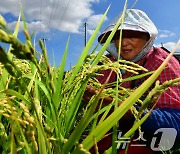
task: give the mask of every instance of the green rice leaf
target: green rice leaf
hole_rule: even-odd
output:
[[[24,29],[27,30],[28,30],[25,18],[24,13],[21,2],[19,1],[20,8],[22,19],[24,25]]]
[[[53,96],[53,100],[55,103],[53,104],[56,104],[56,108],[58,109],[59,103],[58,104],[59,98],[59,97],[61,93],[63,78],[65,70],[65,67],[67,55],[68,51],[69,41],[70,38],[69,37],[66,45],[66,48],[64,54],[62,58],[62,61],[60,67],[58,68],[59,72],[57,81],[55,85],[56,86],[55,88],[56,90]]]
[[[46,145],[45,137],[42,132],[40,127],[39,124],[37,124],[38,138],[39,152],[41,154],[47,154],[47,150]]]
[[[68,134],[72,128],[73,125],[75,121],[75,119],[77,116],[77,112],[79,108],[83,94],[85,90],[86,84],[87,86],[87,81],[86,81],[83,83],[82,84],[74,99],[74,101],[73,101],[71,106],[70,107],[68,114],[67,112],[67,117],[65,129],[67,132]]]
[[[63,153],[71,151],[71,150],[75,144],[80,138],[81,135],[89,123],[90,122],[90,118],[93,114],[93,112],[94,112],[100,97],[101,91],[102,93],[102,87],[94,101],[84,116],[81,120],[78,125],[70,136],[67,142],[64,144],[63,149]],[[73,152],[76,153],[76,150]]]
[[[45,85],[37,79],[34,79],[34,83],[35,81],[43,91],[47,98],[50,104],[51,102],[51,96]],[[32,79],[33,77],[34,76],[27,74],[29,75],[23,75],[24,78]]]
[[[137,75],[130,77],[122,79],[122,82],[125,82],[135,80],[142,78],[146,76],[147,76],[151,75],[155,72],[153,71],[145,73],[138,75]]]

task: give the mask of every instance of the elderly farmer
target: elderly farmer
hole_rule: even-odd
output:
[[[117,60],[118,54],[119,44],[121,42],[120,55],[121,59],[123,59],[134,62],[144,67],[150,71],[156,70],[162,63],[168,55],[168,52],[160,48],[153,47],[154,41],[158,33],[157,29],[153,23],[149,18],[143,11],[135,9],[126,10],[126,14],[123,23],[119,28],[112,40],[107,50],[111,55],[110,59],[113,61]],[[148,153],[154,153],[156,149],[151,145],[154,133],[162,128],[173,128],[166,131],[173,130],[176,137],[176,145],[180,138],[180,86],[170,86],[155,102],[157,103],[150,116],[144,123],[141,128],[144,135],[145,140],[148,140],[150,144],[145,146],[133,146],[129,145],[128,153],[139,153],[143,152]],[[180,77],[180,65],[178,61],[175,57],[172,57],[167,65],[167,66],[159,76],[157,80],[159,80],[161,84],[168,80],[174,79]],[[113,29],[116,23],[120,16],[118,16],[104,31],[99,37],[98,40],[102,45],[105,42],[110,33]],[[143,78],[123,83],[122,86],[126,88],[134,88],[140,85],[143,81],[147,79],[147,78]],[[106,138],[98,143],[99,151],[103,151],[108,148],[111,144],[111,140],[108,138]],[[102,76],[97,77],[100,83],[104,83],[112,70],[106,70],[101,72]],[[87,87],[84,97],[88,96],[89,97],[93,95],[96,91],[91,87]],[[123,121],[123,125],[127,124],[134,119],[130,117],[131,118],[121,118],[120,123]],[[116,74],[113,72],[108,82],[112,82],[116,81]],[[132,76],[132,73],[126,72],[122,72],[122,77],[125,78]],[[120,31],[122,28],[122,38],[120,42]],[[121,149],[119,153],[124,153]],[[142,72],[138,72],[141,74]],[[108,103],[112,101],[108,101]],[[138,145],[140,144],[138,141]]]

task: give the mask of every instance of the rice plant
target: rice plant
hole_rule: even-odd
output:
[[[113,62],[103,54],[120,24],[123,22],[123,16],[119,20],[106,42],[97,54],[92,53],[88,54],[107,13],[109,8],[108,8],[87,44],[77,62],[69,71],[65,72],[65,66],[68,49],[69,40],[68,39],[60,66],[50,66],[48,59],[47,52],[42,40],[39,40],[39,45],[41,49],[41,57],[39,58],[32,42],[32,38],[28,31],[22,11],[21,12],[24,23],[24,34],[26,38],[26,43],[22,43],[17,37],[19,29],[20,17],[17,23],[14,33],[10,32],[5,20],[0,15],[0,41],[10,45],[9,52],[0,47],[0,152],[3,153],[64,153],[89,153],[89,149],[104,137],[104,136],[123,116],[130,109],[136,118],[137,123],[124,135],[131,137],[145,120],[149,116],[150,112],[147,108],[148,105],[170,86],[179,84],[179,78],[165,83],[160,86],[157,80],[155,87],[148,94],[144,100],[140,97],[149,89],[168,62],[173,53],[169,55],[166,61],[154,72],[149,72],[144,68],[134,63],[123,60]],[[96,78],[100,73],[100,70],[112,69],[118,76],[117,82],[101,85]],[[136,89],[128,89],[121,87],[122,82],[129,80],[133,80],[148,75],[152,75],[143,84]],[[90,99],[89,103],[83,103],[82,98],[88,84],[99,91]],[[113,101],[110,105],[100,108],[96,111],[101,101],[108,96],[112,97]],[[137,76],[126,79],[122,79],[120,70],[125,70],[131,72]],[[116,107],[112,113],[109,112],[119,101],[124,102],[120,107]],[[139,112],[133,107],[137,102],[142,104]],[[142,117],[140,115],[143,110],[148,110],[147,114]],[[138,74],[138,70],[142,70],[146,72],[143,76]],[[107,152],[111,153],[114,147],[112,147]],[[97,120],[100,114],[102,115],[100,120]],[[122,96],[117,95],[120,92]],[[101,65],[97,64],[101,61]],[[124,10],[126,10],[126,4]]]

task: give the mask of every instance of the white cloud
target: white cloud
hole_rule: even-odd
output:
[[[170,31],[166,30],[159,30],[159,38],[163,38],[174,37],[176,34]]]
[[[160,33],[159,38],[167,38],[169,36],[166,34],[161,34]]]
[[[168,49],[170,51],[172,51],[176,45],[176,42],[165,42],[167,43],[163,43],[163,45],[164,47]],[[177,52],[179,52],[180,54],[180,46],[179,46],[176,51]],[[163,46],[161,45],[160,44],[156,46],[159,46],[157,47]]]
[[[28,1],[22,1],[22,5],[24,12],[27,23],[28,21],[28,26],[30,30],[36,29],[36,32],[45,32],[49,31],[50,28],[53,28],[62,31],[77,33],[79,33],[85,19],[86,20],[94,23],[88,23],[91,25],[96,25],[101,15],[94,15],[94,13],[91,7],[93,2],[98,4],[99,0],[65,0],[64,1],[58,0],[30,0]],[[19,4],[17,1],[7,0],[6,1],[2,1],[0,7],[0,13],[2,14],[11,13],[13,16],[18,17],[20,10]],[[11,28],[16,23],[12,22],[14,23],[10,23]],[[89,20],[87,19],[90,18]]]
[[[92,16],[88,18],[87,22],[90,27],[95,28],[101,19],[103,15],[104,14],[101,14],[97,15],[92,15]],[[107,18],[104,19],[107,20]]]
[[[100,21],[103,15],[104,14],[100,14],[98,15],[93,15],[88,18],[87,23],[87,32],[91,35]],[[106,22],[107,18],[107,16],[105,19]]]
[[[88,29],[87,32],[89,35],[92,35],[94,31],[93,29]]]
[[[36,34],[40,32],[46,32],[50,31],[48,30],[46,25],[39,21],[34,22],[34,21],[30,23],[26,23],[28,28],[28,30],[30,33],[35,32]],[[15,25],[16,25],[16,21],[9,23],[8,25],[10,29],[14,29]],[[21,20],[20,25],[20,31],[24,30],[23,29],[23,23]]]

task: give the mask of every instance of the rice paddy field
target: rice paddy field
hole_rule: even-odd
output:
[[[136,120],[132,128],[125,133],[124,137],[131,137],[136,130],[142,131],[140,126],[149,116],[153,108],[147,110],[147,106],[170,86],[179,84],[180,78],[168,81],[161,86],[157,80],[154,88],[148,91],[148,95],[142,99],[142,95],[148,90],[165,67],[173,52],[167,58],[161,66],[155,72],[149,72],[144,68],[134,63],[123,60],[112,62],[108,57],[104,56],[104,52],[110,42],[118,27],[123,22],[123,15],[119,20],[106,42],[100,49],[98,54],[94,54],[96,50],[95,48],[90,54],[88,54],[107,13],[109,8],[108,8],[80,56],[78,62],[69,71],[65,71],[66,58],[68,51],[68,41],[64,53],[60,66],[50,66],[48,60],[47,51],[42,40],[39,40],[39,46],[41,49],[41,53],[36,52],[33,42],[33,36],[29,34],[25,19],[21,10],[21,18],[24,22],[24,34],[27,42],[23,43],[16,37],[19,30],[20,18],[17,22],[16,27],[13,32],[10,31],[4,18],[0,15],[0,42],[10,45],[7,52],[2,46],[0,49],[0,153],[24,153],[40,153],[44,154],[49,153],[63,153],[61,154],[73,153],[82,154],[89,153],[89,150],[101,140],[107,132],[113,128],[112,134],[114,135],[112,145],[107,151],[107,153],[116,153],[117,127],[118,122],[128,110],[131,110]],[[102,85],[96,80],[100,70],[112,69],[117,75],[117,81],[108,86],[108,84]],[[128,89],[121,87],[122,82],[133,80],[147,75],[151,75],[144,83],[135,89]],[[97,94],[92,97],[88,103],[83,103],[82,98],[87,85],[89,85],[98,90]],[[103,99],[109,96],[113,98],[112,103],[95,111]],[[134,77],[122,79],[120,70],[125,70],[134,73]],[[136,103],[141,104],[139,112],[134,107]],[[146,72],[143,76],[138,74],[138,70],[143,70]],[[143,110],[146,110],[148,114],[142,115]],[[120,106],[117,105],[120,101],[124,103]],[[111,114],[110,113],[111,108],[115,108]],[[100,120],[97,116],[102,115]],[[117,95],[121,92],[122,96]],[[100,61],[102,65],[98,65]],[[98,150],[96,146],[96,154]]]

